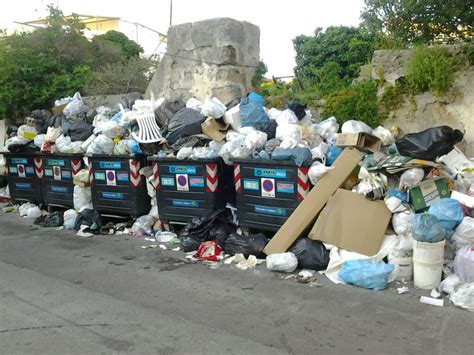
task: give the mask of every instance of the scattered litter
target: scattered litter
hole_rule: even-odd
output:
[[[401,287],[397,288],[398,295],[399,294],[406,294],[410,292],[410,289],[406,286]]]
[[[420,302],[425,304],[441,307],[445,306],[444,305],[444,299],[439,299],[423,296],[420,297]]]

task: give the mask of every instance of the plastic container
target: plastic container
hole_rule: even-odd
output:
[[[188,159],[180,160],[173,158],[160,158],[154,156],[147,159],[152,162],[154,184],[156,188],[157,203],[160,219],[163,223],[176,222],[187,223],[195,217],[207,216],[216,210],[224,208],[228,202],[235,203],[235,192],[233,184],[233,175],[232,168],[224,164],[221,158],[216,158],[192,160]]]
[[[394,257],[389,254],[388,259],[389,263],[394,264],[395,268],[393,272],[395,273],[395,280],[400,281],[408,281],[412,280],[413,276],[413,257]]]
[[[147,187],[145,177],[140,174],[139,170],[147,165],[146,155],[126,156],[94,155],[89,158],[90,166],[92,199],[94,208],[102,215],[115,217],[128,216],[135,218],[149,213],[151,207],[150,198],[147,192]]]
[[[79,172],[84,166],[82,154],[74,154],[58,153],[60,154],[43,155],[42,158],[44,174],[41,182],[42,186],[43,200],[48,207],[53,206],[65,207],[70,208],[74,208],[73,198],[74,188],[73,179],[75,174]]]
[[[445,240],[435,243],[427,243],[414,240],[413,243],[413,262],[414,286],[423,289],[432,289],[438,287],[441,281],[444,259],[444,252]]]
[[[234,166],[234,181],[237,199],[237,206],[240,226],[268,231],[277,231],[286,221],[310,190],[310,182],[308,176],[308,171],[312,161],[299,167],[292,161],[277,161],[265,159],[232,159]]]
[[[42,156],[38,153],[6,153],[2,152],[1,154],[5,157],[7,169],[7,178],[11,199],[16,202],[21,201],[27,201],[37,204],[43,203],[41,180],[43,177]]]

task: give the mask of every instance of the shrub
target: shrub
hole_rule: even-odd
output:
[[[409,85],[415,93],[430,91],[437,95],[444,94],[453,85],[455,74],[459,67],[459,63],[457,59],[452,56],[446,48],[437,46],[437,47],[418,46],[414,49],[406,67],[406,78]]]
[[[328,96],[326,102],[323,107],[323,117],[326,118],[334,115],[340,124],[350,119],[360,120],[372,127],[377,127],[380,123],[380,117],[377,108],[377,86],[375,81],[364,81],[345,88]]]

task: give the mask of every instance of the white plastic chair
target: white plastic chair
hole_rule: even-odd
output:
[[[133,109],[133,113],[132,118],[136,120],[139,127],[139,131],[131,133],[132,137],[139,143],[151,143],[162,142],[164,139],[161,134],[161,131],[156,121],[154,112],[155,108],[164,101],[158,100],[156,106],[153,93],[151,95],[151,101],[137,100]]]

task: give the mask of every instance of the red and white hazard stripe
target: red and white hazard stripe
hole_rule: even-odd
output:
[[[216,192],[217,190],[218,185],[217,164],[215,163],[208,163],[210,164],[206,164],[206,191],[209,192]]]
[[[73,176],[77,174],[82,168],[81,160],[71,160],[71,166],[72,174]]]
[[[152,162],[153,172],[153,183],[154,185],[157,190],[160,189],[160,178],[158,168],[158,163],[156,162]]]
[[[141,178],[139,170],[140,170],[140,162],[137,160],[130,159],[129,161],[130,171],[130,183],[132,187],[137,187],[141,186]]]
[[[42,158],[40,157],[35,157],[34,160],[35,170],[37,177],[41,179],[43,176],[44,170],[43,172],[42,162]]]
[[[239,164],[235,164],[233,165],[234,171],[234,178],[235,190],[237,193],[241,193],[242,192],[241,177],[240,170],[240,166]]]
[[[297,186],[297,199],[299,200],[303,200],[306,195],[308,194],[309,190],[309,185],[310,183],[308,177],[308,172],[309,168],[307,167],[300,167],[299,169],[298,167]]]
[[[94,179],[94,177],[92,167],[89,170],[89,182],[92,186]]]

